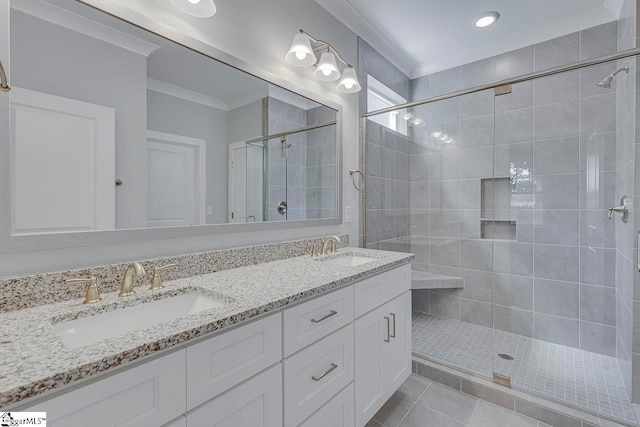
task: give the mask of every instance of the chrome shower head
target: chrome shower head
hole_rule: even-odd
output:
[[[613,73],[604,78],[601,82],[597,83],[596,85],[600,87],[609,89],[611,86],[614,77],[619,73],[623,71],[627,73],[629,72],[630,66],[627,62],[624,67],[617,70]]]
[[[611,84],[614,77],[614,76],[615,75],[611,74],[605,78],[600,82],[596,84],[598,86],[603,88],[607,88],[607,89],[611,88]]]

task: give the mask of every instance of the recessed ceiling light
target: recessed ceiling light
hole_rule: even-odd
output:
[[[475,19],[474,22],[475,27],[480,28],[488,27],[494,23],[500,18],[500,13],[493,11],[484,13]]]
[[[216,12],[216,8],[215,4],[213,0],[171,0],[171,3],[181,11],[193,16],[203,18],[207,18],[213,16]]]

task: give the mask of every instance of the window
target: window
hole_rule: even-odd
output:
[[[391,89],[371,76],[367,74],[367,111],[374,111],[406,103],[407,101]],[[379,124],[407,136],[407,121],[403,119],[405,110],[400,110],[369,117],[369,119]]]

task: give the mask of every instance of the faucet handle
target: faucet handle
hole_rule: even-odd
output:
[[[97,278],[94,276],[87,278],[81,278],[69,279],[65,280],[65,284],[88,284],[86,292],[84,304],[89,304],[98,302],[102,300],[99,294],[97,286]]]
[[[315,242],[313,242],[308,244],[309,250],[310,248],[310,253],[311,257],[316,257],[317,255],[317,243]]]
[[[161,275],[160,273],[165,270],[177,267],[177,264],[169,264],[164,266],[155,268],[153,274],[151,281],[151,285],[150,290],[158,290],[164,288]]]

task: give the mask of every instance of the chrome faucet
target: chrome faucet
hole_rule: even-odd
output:
[[[121,289],[118,297],[130,296],[135,294],[134,290],[133,275],[140,276],[145,274],[145,271],[142,265],[138,262],[134,262],[129,264],[125,270],[123,278],[121,284]]]
[[[337,236],[333,236],[326,238],[322,244],[320,255],[326,255],[327,253],[327,247],[330,242],[331,242],[331,252],[334,253],[336,252],[336,243],[340,243],[343,241]]]

